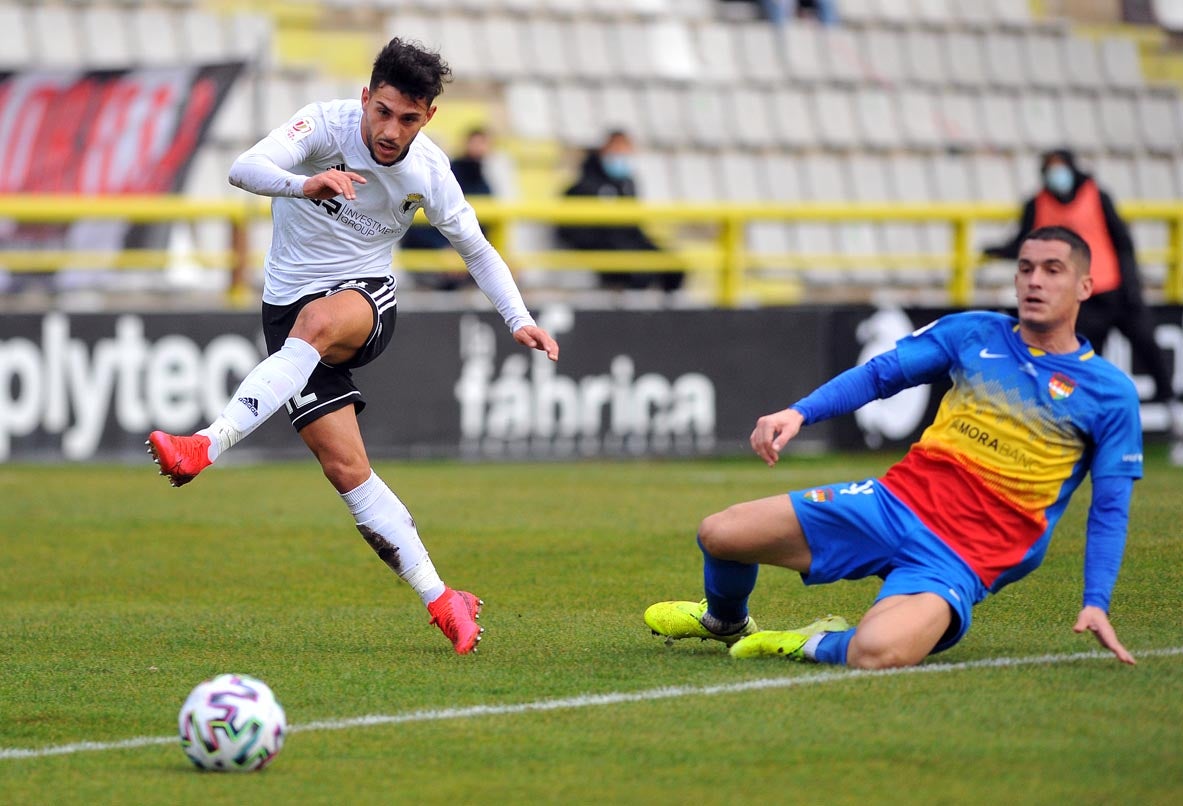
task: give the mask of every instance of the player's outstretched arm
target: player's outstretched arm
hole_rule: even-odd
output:
[[[774,466],[779,458],[779,453],[790,440],[798,434],[805,418],[797,409],[790,408],[760,417],[750,438],[750,443],[753,450],[770,467]]]
[[[329,170],[309,177],[304,183],[303,191],[306,198],[316,200],[327,200],[340,195],[349,201],[357,198],[353,183],[366,184],[366,179],[357,173],[335,169]]]
[[[513,332],[514,339],[521,345],[544,352],[551,361],[558,361],[559,347],[556,341],[543,329],[535,325],[526,325]]]
[[[1082,633],[1087,630],[1092,632],[1101,646],[1109,650],[1122,662],[1131,665],[1135,665],[1136,661],[1119,640],[1104,610],[1094,606],[1085,606],[1081,611],[1073,628],[1075,632]]]

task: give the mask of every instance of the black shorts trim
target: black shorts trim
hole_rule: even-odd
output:
[[[354,382],[351,370],[366,365],[380,356],[392,339],[397,315],[397,298],[394,276],[346,280],[329,290],[308,295],[289,305],[272,305],[264,303],[262,307],[263,330],[268,352],[272,355],[282,347],[302,309],[313,301],[348,290],[356,290],[370,303],[373,313],[373,321],[368,339],[351,359],[336,365],[318,363],[302,392],[285,403],[289,418],[297,430],[326,415],[352,404],[358,414],[366,407],[366,401]]]

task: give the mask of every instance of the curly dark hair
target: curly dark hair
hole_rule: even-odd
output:
[[[406,41],[395,37],[383,48],[374,61],[369,87],[371,92],[376,91],[381,84],[387,84],[414,101],[424,100],[430,105],[443,90],[443,85],[452,80],[452,71],[437,51],[430,50],[418,42]]]

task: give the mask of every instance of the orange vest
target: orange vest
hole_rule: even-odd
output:
[[[1097,294],[1114,290],[1121,285],[1120,265],[1106,224],[1099,190],[1093,179],[1086,179],[1079,187],[1073,199],[1065,204],[1044,188],[1036,197],[1034,205],[1034,228],[1046,226],[1064,226],[1078,233],[1090,247],[1091,253],[1090,273],[1093,279],[1093,293]]]

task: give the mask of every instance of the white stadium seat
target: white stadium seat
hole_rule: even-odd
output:
[[[1001,32],[988,32],[984,39],[984,49],[986,69],[988,81],[992,86],[1008,89],[1018,89],[1030,84],[1025,68],[1027,63],[1023,57],[1022,38],[1017,33]]]
[[[721,198],[731,202],[742,203],[754,203],[766,199],[768,194],[765,192],[763,171],[760,159],[749,153],[733,150],[725,150],[718,154],[717,161],[720,187],[722,194]]]
[[[269,44],[262,39],[252,39],[245,33],[236,36],[227,30],[227,25],[220,16],[198,9],[183,10],[178,16],[178,23],[180,51],[176,57],[183,60],[217,62],[234,58],[257,59],[262,63],[268,63]],[[229,24],[231,31],[236,30],[236,24]]]
[[[29,9],[31,34],[30,39],[33,63],[39,66],[66,68],[81,66],[83,52],[80,32],[77,25],[77,19],[71,9],[61,6],[36,5]]]
[[[603,138],[600,118],[594,107],[591,91],[587,86],[565,82],[558,85],[555,90],[555,114],[558,138],[566,145],[581,148],[589,148],[599,145]]]
[[[716,201],[723,196],[717,172],[716,157],[712,153],[694,150],[678,150],[673,156],[674,185],[678,191],[678,199],[683,201],[705,203]]]
[[[913,84],[944,87],[945,83],[945,76],[947,72],[945,52],[938,34],[928,30],[914,28],[906,30],[903,36],[903,67],[906,79]]]
[[[819,26],[808,24],[788,25],[780,27],[781,51],[784,57],[786,73],[792,80],[803,84],[820,82],[827,79],[826,62],[822,49]]]
[[[1139,148],[1140,142],[1136,106],[1134,98],[1123,93],[1102,96],[1099,101],[1099,112],[1104,143],[1112,151],[1131,153]]]
[[[698,61],[701,67],[700,74],[701,80],[708,83],[727,85],[734,85],[740,80],[740,69],[736,49],[735,38],[731,27],[713,22],[707,22],[695,26],[693,32]]]
[[[670,86],[652,82],[641,86],[641,105],[647,116],[646,128],[649,133],[650,142],[657,146],[668,147],[688,144],[688,125],[685,119],[682,97],[679,92]]]
[[[622,73],[611,26],[607,22],[595,20],[580,20],[571,24],[569,30],[571,37],[571,54],[575,73],[584,80],[602,81],[616,79]]]
[[[1180,106],[1177,91],[1156,93],[1145,93],[1137,96],[1136,103],[1141,140],[1148,150],[1160,154],[1173,154],[1179,150],[1180,142],[1179,116]]]
[[[1141,88],[1144,84],[1137,47],[1134,41],[1125,37],[1105,37],[1100,41],[1099,52],[1103,76],[1112,88],[1127,90],[1135,90]]]
[[[783,86],[773,92],[771,108],[775,133],[780,144],[788,148],[804,148],[816,145],[820,139],[816,126],[817,120],[813,111],[812,90],[789,86]]]
[[[31,41],[29,15],[25,6],[5,4],[0,6],[0,69],[9,69],[20,68],[33,63],[33,49]]]
[[[86,63],[90,66],[102,68],[124,68],[135,65],[131,40],[131,25],[129,16],[135,13],[122,8],[97,6],[79,9],[80,26],[84,43]]]
[[[980,117],[985,143],[989,147],[995,149],[1012,150],[1022,145],[1022,136],[1019,128],[1017,102],[1019,97],[1012,93],[990,91],[982,94],[980,101]]]
[[[907,79],[907,71],[903,48],[904,37],[902,33],[891,29],[873,28],[862,32],[859,36],[859,49],[865,59],[866,80],[891,87],[899,84]]]
[[[898,93],[898,105],[902,139],[905,145],[919,149],[930,149],[938,147],[945,142],[940,122],[935,95],[932,91],[921,88],[907,88]]]
[[[1030,91],[1019,95],[1019,116],[1024,144],[1037,150],[1046,150],[1062,146],[1066,142],[1067,136],[1064,125],[1064,116],[1056,95],[1050,92]]]
[[[897,148],[903,140],[897,113],[899,105],[895,92],[876,87],[857,89],[855,95],[855,114],[861,142],[866,149],[885,150]]]
[[[1060,103],[1064,124],[1065,144],[1074,150],[1085,153],[1094,153],[1104,147],[1097,112],[1097,102],[1093,94],[1080,92],[1068,92],[1061,97]]]
[[[771,94],[761,89],[746,85],[742,85],[724,94],[724,101],[730,104],[730,118],[738,123],[734,135],[738,144],[750,148],[768,148],[777,145],[777,136],[774,130],[771,106]]]
[[[840,26],[821,26],[820,31],[820,46],[822,50],[822,58],[826,61],[828,78],[832,81],[848,84],[856,84],[866,80],[868,73],[866,58],[860,48],[854,30]]]
[[[1065,79],[1068,87],[1096,92],[1103,84],[1100,58],[1094,41],[1085,37],[1068,36],[1060,40],[1063,62],[1067,67]]]
[[[181,51],[180,31],[177,16],[172,10],[158,7],[143,7],[129,15],[129,36],[133,54],[137,63],[145,65],[168,65],[175,64],[182,58]]]
[[[1064,88],[1067,83],[1061,38],[1058,34],[1050,33],[1025,32],[1020,35],[1021,49],[1028,84],[1036,88],[1059,90]]]
[[[485,69],[490,77],[499,81],[510,81],[528,76],[532,70],[529,61],[525,55],[525,38],[520,21],[512,17],[503,15],[490,15],[475,18],[474,22],[481,40],[488,44],[486,55]]]
[[[967,31],[950,31],[941,40],[944,46],[945,60],[948,70],[946,81],[957,87],[978,88],[985,84],[986,79],[982,35]]]
[[[555,100],[553,90],[541,82],[529,80],[512,82],[506,89],[506,104],[509,114],[510,129],[516,136],[538,140],[549,140],[557,138],[557,128],[554,118]]]
[[[779,42],[775,28],[762,21],[738,23],[735,27],[737,41],[739,69],[745,81],[768,84],[783,81],[784,71],[779,48]]]
[[[848,90],[835,88],[818,88],[814,94],[815,119],[818,127],[818,144],[827,148],[850,149],[858,143],[858,133],[855,118],[852,93]]]

